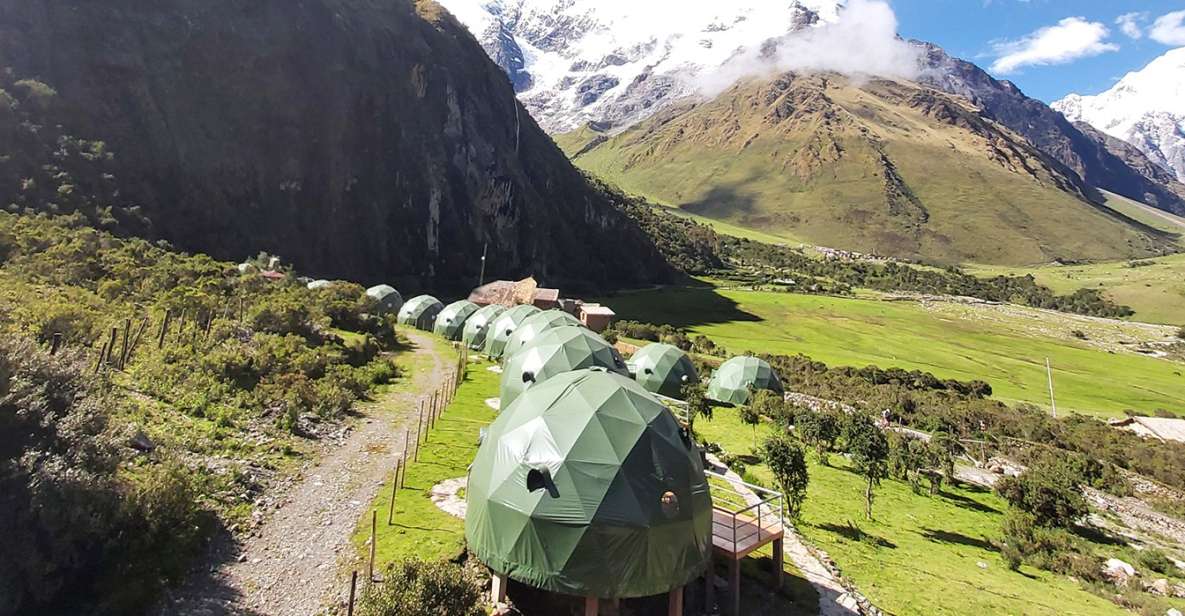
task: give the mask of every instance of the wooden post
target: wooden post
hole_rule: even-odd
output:
[[[169,326],[172,316],[172,311],[167,309],[163,319],[158,337],[158,349],[163,348]]]
[[[423,438],[426,442],[426,434],[422,434],[423,430],[423,412],[421,411],[418,418],[417,429],[416,448],[413,461],[418,461],[418,453],[420,448],[421,438]]]
[[[784,577],[784,538],[779,538],[774,541],[772,546],[773,552],[773,559],[775,582],[775,588],[782,588]]]
[[[730,608],[729,613],[733,616],[740,616],[741,613],[740,608],[741,601],[740,594],[740,560],[737,558],[729,558],[729,588],[730,592],[729,601]]]
[[[389,526],[393,524],[393,519],[396,503],[396,497],[399,484],[400,467],[398,461],[395,467],[389,509],[387,524]]]
[[[500,573],[492,572],[491,597],[491,601],[495,604],[506,604],[508,581],[507,575]]]
[[[404,487],[405,483],[408,450],[411,446],[410,435],[410,430],[405,428],[405,438],[401,465],[400,488]]]
[[[368,575],[370,582],[374,583],[374,571],[376,555],[377,537],[377,510],[372,510],[372,530],[370,540],[370,553],[368,571]]]
[[[598,616],[599,612],[599,599],[596,597],[589,596],[585,598],[584,616]]]
[[[356,570],[352,571],[349,596],[347,608],[347,616],[353,616],[358,575]]]
[[[135,353],[138,348],[144,334],[149,325],[149,319],[146,317],[142,319],[140,326],[132,338],[129,348],[128,357],[129,362],[134,357]]]
[[[50,352],[51,355],[56,355],[60,349],[63,338],[63,334],[59,333],[54,333],[52,339],[51,347]]]
[[[203,339],[208,339],[212,327],[212,323],[214,319],[214,314],[212,311],[208,314],[206,324],[204,330],[204,334]]]
[[[683,616],[684,610],[684,586],[670,590],[668,602],[668,616]]]
[[[117,342],[118,332],[118,328],[112,326],[105,360],[105,363],[111,363],[111,356],[114,352],[115,346]]]
[[[714,613],[715,607],[715,572],[714,559],[709,559],[709,564],[704,576],[705,586],[705,613]]]
[[[130,338],[130,331],[132,326],[132,322],[130,318],[125,318],[122,339],[120,356],[118,362],[118,367],[121,371],[125,366],[129,350]]]
[[[107,347],[106,342],[101,348],[93,370],[93,374],[98,374],[103,364],[104,358],[107,352]]]

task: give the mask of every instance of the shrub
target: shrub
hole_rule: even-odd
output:
[[[1165,553],[1158,549],[1154,548],[1149,548],[1138,552],[1138,558],[1139,564],[1146,568],[1161,574],[1166,574],[1175,573],[1176,568],[1174,562]]]
[[[763,446],[765,460],[785,498],[787,512],[792,518],[797,519],[806,496],[809,479],[808,469],[803,449],[796,443],[784,435],[768,438]]]
[[[867,416],[854,413],[848,415],[844,430],[844,438],[848,452],[856,469],[866,480],[865,498],[866,508],[866,517],[871,521],[875,487],[888,473],[887,461],[889,454],[889,445],[882,431]]]
[[[415,560],[409,560],[390,565],[385,570],[382,583],[368,585],[362,595],[357,612],[361,616],[483,616],[485,612],[483,608],[482,586],[473,570],[446,562],[426,562]]]
[[[1177,338],[1184,340],[1185,340],[1185,327],[1181,327],[1177,332]]]
[[[793,417],[794,429],[795,434],[806,444],[814,448],[821,464],[828,465],[829,461],[828,455],[839,435],[839,428],[840,422],[834,413],[826,412],[817,412],[807,409],[798,409]]]
[[[1081,492],[1082,478],[1073,466],[1053,456],[1047,456],[1039,464],[1030,467],[1018,477],[1005,477],[997,483],[996,490],[1011,506],[1032,516],[1033,523],[1038,526],[1068,528],[1088,512],[1088,506]]]

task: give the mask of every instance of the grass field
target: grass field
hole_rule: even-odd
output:
[[[464,548],[464,522],[440,510],[429,498],[429,490],[440,481],[467,476],[467,469],[477,452],[480,429],[494,420],[496,414],[484,401],[497,394],[499,375],[487,370],[489,363],[475,363],[470,366],[469,373],[452,403],[445,411],[421,448],[418,462],[408,464],[403,489],[398,492],[393,526],[387,526],[386,520],[392,486],[390,482],[384,485],[373,507],[380,512],[376,546],[378,566],[395,561],[414,557],[426,560],[451,559],[460,555]],[[370,533],[370,517],[369,512],[360,522],[353,538],[361,553]]]
[[[811,479],[799,529],[811,543],[830,554],[861,591],[878,606],[895,614],[1060,614],[1093,615],[1130,613],[1081,588],[1071,578],[1025,567],[1019,572],[1008,571],[989,540],[997,536],[1006,504],[994,494],[977,488],[944,487],[943,494],[935,497],[914,494],[906,484],[888,479],[876,490],[873,523],[865,520],[863,512],[863,479],[850,470],[843,456],[831,455],[832,468],[819,465],[812,454],[809,471]],[[712,420],[697,420],[696,431],[705,440],[718,443],[731,453],[749,453],[753,441],[752,428],[741,423],[734,409],[717,409]],[[764,465],[749,466],[748,475],[767,485],[773,485],[772,476]],[[766,423],[758,429],[760,439],[774,430]],[[1099,545],[1101,551],[1115,548]]]
[[[781,354],[803,353],[831,365],[873,365],[926,370],[945,378],[987,380],[999,399],[1049,405],[1044,359],[1052,361],[1059,410],[1107,417],[1120,415],[1127,408],[1149,413],[1160,407],[1185,416],[1185,364],[1123,352],[1112,353],[1071,337],[1071,328],[1085,327],[1078,319],[1062,325],[1060,315],[1019,309],[1007,311],[939,304],[927,308],[916,302],[897,302],[753,291],[722,290],[704,287],[638,292],[604,299],[623,319],[672,324],[708,336],[735,354],[748,351]]]
[[[1011,268],[987,266],[969,266],[965,268],[969,273],[981,276],[1000,275],[1021,275],[1032,274],[1038,282],[1060,293],[1069,293],[1081,288],[1103,288],[1112,301],[1130,306],[1136,311],[1135,319],[1140,321],[1185,326],[1185,253],[1141,261],[1148,264],[1141,267],[1131,267],[1127,261],[1077,265],[1050,265],[1032,268]]]

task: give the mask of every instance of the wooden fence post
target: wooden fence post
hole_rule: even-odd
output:
[[[347,616],[353,616],[354,610],[357,581],[358,574],[356,570],[352,571],[348,603],[347,608]]]
[[[107,352],[107,347],[106,342],[101,348],[93,370],[93,374],[98,374],[103,364],[104,358]]]
[[[417,427],[416,450],[412,461],[418,461],[418,456],[421,440],[422,437],[426,442],[426,434],[421,434],[423,431],[423,413],[421,409],[418,420]]]
[[[370,582],[374,583],[374,570],[376,554],[377,536],[377,510],[372,510],[372,528],[370,546],[370,553],[368,573]]]
[[[170,322],[172,317],[172,312],[169,308],[166,312],[162,321],[161,328],[158,337],[158,349],[163,348]]]
[[[132,321],[130,318],[125,318],[122,338],[121,351],[118,363],[118,367],[121,371],[125,367],[130,344]]]
[[[396,503],[396,497],[399,484],[400,464],[397,462],[395,467],[393,479],[393,484],[390,501],[387,524],[389,526],[393,524],[393,519]]]
[[[118,327],[111,327],[110,336],[105,359],[105,363],[111,364],[111,356],[114,352],[114,349],[117,342],[118,331]]]
[[[401,464],[402,472],[399,484],[400,488],[404,487],[405,483],[408,449],[411,445],[410,436],[410,430],[405,427],[405,440],[402,455],[402,460]]]
[[[60,350],[63,337],[63,333],[54,333],[52,339],[50,355],[56,355],[59,350]]]

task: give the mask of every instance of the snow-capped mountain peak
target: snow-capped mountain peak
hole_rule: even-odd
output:
[[[726,3],[715,0],[688,0],[678,3],[629,0],[442,0],[442,4],[473,32],[494,61],[506,70],[520,98],[543,127],[553,132],[571,130],[591,121],[628,125],[650,115],[665,103],[694,92],[702,75],[720,70],[741,53],[767,41],[818,23],[835,22],[840,11],[840,0],[735,0]]]
[[[1082,121],[1112,136],[1130,143],[1143,152],[1154,162],[1174,172],[1180,180],[1185,181],[1185,47],[1171,50],[1154,60],[1142,69],[1128,74],[1110,89],[1098,95],[1086,96],[1072,94],[1050,105],[1072,121]]]

